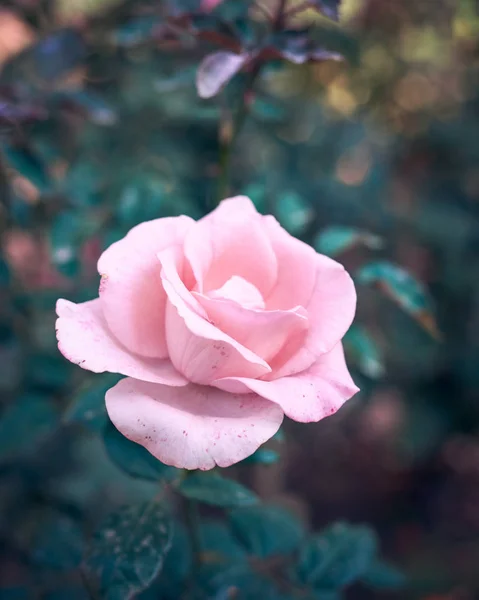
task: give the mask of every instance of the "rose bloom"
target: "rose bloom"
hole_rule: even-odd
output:
[[[99,298],[78,305],[61,298],[57,304],[57,334],[59,349],[67,359],[90,371],[119,373],[127,376],[105,394],[109,418],[125,437],[140,444],[165,464],[188,469],[211,469],[217,465],[224,468],[244,459],[276,433],[285,415],[298,422],[315,422],[334,413],[358,391],[345,364],[341,340],[355,315],[356,296],[353,281],[341,265],[288,234],[272,216],[261,216],[248,198],[240,196],[223,201],[213,212],[197,222],[185,216],[162,218],[138,225],[101,255],[97,266],[101,277]]]

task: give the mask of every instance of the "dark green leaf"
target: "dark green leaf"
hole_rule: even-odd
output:
[[[359,281],[364,284],[375,284],[382,290],[405,311],[418,321],[433,337],[439,337],[439,332],[433,315],[432,302],[423,284],[416,280],[412,275],[402,268],[386,261],[370,263],[361,268],[357,275]]]
[[[98,591],[99,596],[105,600],[128,600],[147,588],[159,574],[172,544],[173,529],[171,520],[159,504],[152,502],[127,507],[111,515],[93,537],[90,547],[84,562],[84,572],[92,588]]]
[[[89,120],[97,125],[106,126],[110,126],[115,124],[117,120],[117,115],[113,108],[99,95],[87,90],[66,90],[61,92],[57,95],[57,99],[86,115]]]
[[[83,386],[75,395],[72,402],[66,411],[63,418],[65,423],[79,423],[86,426],[91,430],[95,432],[101,432],[104,428],[108,420],[106,411],[105,398],[106,391],[115,385],[121,377],[117,375],[108,373],[101,375],[96,375],[94,379]]]
[[[10,283],[11,279],[10,269],[7,263],[1,258],[0,259],[0,286],[2,287],[6,286]]]
[[[393,590],[403,588],[406,584],[407,580],[404,574],[395,566],[381,560],[375,560],[361,580],[365,583],[365,584],[373,588],[381,590]]]
[[[198,67],[196,82],[199,96],[204,99],[211,98],[218,94],[223,87],[230,81],[232,77],[240,71],[246,63],[248,59],[248,54],[238,54],[226,51],[219,51],[206,56]]]
[[[343,523],[336,523],[310,539],[302,549],[296,569],[297,576],[301,583],[314,586],[319,590],[333,591],[344,587],[363,577],[369,569],[376,554],[377,542],[374,533],[365,526],[354,526]]]
[[[211,520],[209,521],[203,521],[200,526],[201,549],[204,556],[205,562],[218,562],[222,563],[229,562],[240,563],[246,561],[247,555],[244,549],[233,536],[231,532],[224,522],[217,520]]]
[[[215,506],[230,507],[248,506],[258,502],[257,496],[251,491],[239,483],[216,474],[198,472],[194,472],[186,477],[178,486],[178,490],[184,497]]]
[[[183,597],[183,593],[185,586],[192,564],[192,555],[189,536],[184,526],[178,522],[174,522],[172,544],[166,556],[162,571],[151,587],[138,596],[138,600],[177,600]]]
[[[288,511],[276,506],[268,506],[260,505],[231,511],[230,518],[234,533],[244,545],[249,553],[261,558],[265,558],[280,554],[288,554],[294,552],[300,544],[304,536],[304,530],[302,524]]]
[[[106,451],[111,460],[121,469],[133,477],[154,481],[158,481],[165,480],[170,481],[177,477],[179,472],[176,468],[165,465],[157,459],[142,446],[134,442],[129,440],[119,432],[108,419],[103,431],[103,439]]]
[[[46,398],[40,395],[29,394],[16,399],[3,413],[0,418],[0,455],[3,459],[30,451],[38,446],[48,436],[56,430],[59,420],[59,416],[57,412]]]
[[[117,29],[113,33],[113,39],[114,43],[122,47],[130,48],[142,43],[150,39],[154,35],[155,29],[161,22],[157,17],[150,15],[133,19],[132,19]]]
[[[258,464],[269,465],[274,464],[279,461],[280,457],[279,453],[274,450],[266,448],[259,448],[257,451],[243,461],[242,462],[246,464]]]
[[[62,515],[58,515],[42,523],[33,542],[32,555],[34,561],[41,565],[56,569],[74,569],[80,564],[83,552],[83,537],[82,532],[78,524]]]
[[[314,242],[314,246],[317,251],[328,256],[334,257],[358,245],[364,245],[371,249],[379,249],[383,247],[383,242],[380,237],[360,230],[352,227],[335,226],[331,226],[320,232],[316,237]]]
[[[46,166],[38,155],[30,148],[26,146],[9,144],[4,146],[4,154],[10,166],[22,176],[27,179],[42,193],[50,188],[50,180]]]
[[[365,329],[359,326],[353,325],[346,334],[344,340],[344,344],[347,351],[350,352],[360,371],[367,376],[373,379],[379,378],[383,375],[385,370],[382,354],[375,341]]]

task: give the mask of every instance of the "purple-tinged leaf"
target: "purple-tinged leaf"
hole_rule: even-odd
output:
[[[312,5],[316,8],[326,17],[335,21],[339,21],[340,15],[340,8],[341,0],[313,0]]]
[[[241,70],[248,60],[249,54],[237,54],[225,51],[220,51],[206,56],[199,66],[197,73],[196,81],[198,93],[201,98],[211,98],[218,94],[223,87],[231,80],[233,76]]]

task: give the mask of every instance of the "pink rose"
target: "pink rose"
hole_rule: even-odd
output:
[[[314,422],[334,413],[358,391],[346,367],[341,340],[354,317],[356,300],[354,284],[342,266],[289,235],[272,216],[259,215],[248,197],[238,197],[227,200],[198,223],[187,217],[164,218],[140,224],[102,254],[97,265],[101,278],[99,298],[78,305],[62,299],[57,303],[57,336],[60,350],[67,359],[93,372],[116,372],[127,376],[105,394],[108,416],[123,435],[147,448],[153,455],[166,464],[189,469],[211,469],[216,465],[227,467],[247,457],[277,432],[285,415],[299,422]]]

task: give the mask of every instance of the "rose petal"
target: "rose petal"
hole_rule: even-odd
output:
[[[268,381],[240,378],[231,378],[219,380],[213,383],[221,389],[234,393],[247,393],[251,391],[279,405],[288,417],[298,422],[316,422],[327,416],[334,414],[346,401],[359,391],[352,379],[346,365],[342,346],[340,342],[334,349],[320,357],[308,370],[294,376]]]
[[[169,298],[166,311],[166,336],[169,355],[174,365],[189,381],[207,385],[216,378],[238,375],[257,377],[271,372],[269,365],[252,351],[242,345],[209,322],[205,311],[184,285],[178,274],[178,262],[182,257],[172,249],[160,253],[159,258],[163,267],[161,273],[164,288]]]
[[[276,310],[272,311],[244,307],[233,301],[229,300],[212,298],[193,292],[193,295],[205,309],[211,322],[222,331],[245,347],[249,349],[268,363],[282,350],[291,338],[298,336],[302,333],[304,337],[308,328],[308,319],[306,311],[301,307],[296,307],[289,311]]]
[[[262,295],[255,286],[241,277],[235,275],[229,279],[227,281],[222,287],[207,293],[208,297],[225,300],[232,300],[245,307],[252,308],[256,308],[265,309],[264,302]]]
[[[103,317],[99,298],[79,305],[60,298],[57,303],[56,309],[58,317],[56,325],[58,344],[61,353],[70,361],[85,369],[98,373],[106,371],[130,376],[150,382],[162,383],[172,386],[182,386],[188,383],[186,379],[177,372],[169,360],[154,360],[137,356],[128,352],[111,334]]]
[[[188,233],[185,239],[184,251],[198,283],[198,291],[203,292],[219,288],[234,275],[241,277],[255,286],[264,296],[270,292],[276,280],[277,268],[276,258],[262,224],[262,219],[249,199],[243,196],[239,196],[224,201],[211,213],[199,221]]]
[[[299,304],[307,309],[310,325],[304,345],[293,357],[286,356],[282,366],[278,356],[278,368],[268,377],[274,379],[298,373],[312,365],[320,355],[328,352],[337,345],[348,329],[354,317],[356,306],[356,293],[353,281],[342,265],[326,256],[317,253],[309,246],[288,234],[273,217],[263,217],[273,246],[278,259],[278,278],[272,293],[265,299],[267,309],[288,309]]]
[[[280,407],[253,394],[237,396],[212,388],[191,384],[182,388],[177,388],[147,383],[128,378],[121,381],[106,393],[106,407],[111,420],[123,435],[145,447],[153,455],[164,463],[179,468],[208,470],[216,466],[227,467],[246,458],[278,431],[283,418],[283,412]]]
[[[182,243],[186,232],[194,222],[190,217],[180,217],[164,218],[143,223],[135,227],[121,240],[110,246],[101,256],[98,263],[98,269],[102,277],[100,288],[100,296],[105,318],[111,331],[129,350],[143,356],[154,358],[167,358],[165,331],[165,316],[166,296],[161,283],[160,272],[161,268],[157,259],[157,253],[167,247]]]

